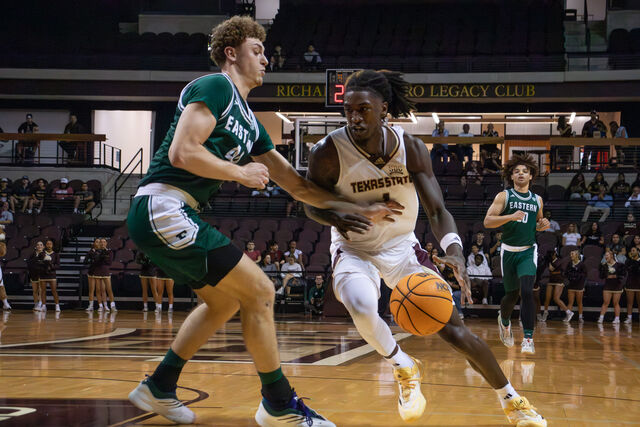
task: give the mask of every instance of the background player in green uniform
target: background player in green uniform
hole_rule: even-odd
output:
[[[400,212],[380,203],[365,208],[342,201],[299,175],[275,149],[269,137],[246,103],[249,90],[262,84],[268,62],[264,54],[265,30],[251,18],[235,16],[213,29],[212,56],[223,73],[204,76],[189,83],[181,93],[173,122],[134,198],[127,221],[131,238],[148,257],[180,285],[190,285],[203,301],[185,320],[164,359],[149,378],[145,379],[129,394],[129,399],[142,410],[156,412],[175,422],[187,424],[195,422],[195,414],[178,400],[175,391],[178,378],[184,365],[220,326],[240,310],[246,348],[251,354],[262,383],[262,399],[255,417],[260,426],[336,426],[307,407],[296,395],[281,371],[273,317],[274,286],[262,270],[224,235],[199,218],[197,211],[217,190],[223,181],[236,181],[247,187],[262,189],[271,179],[298,200],[325,209],[339,209],[354,216],[367,227],[379,220],[392,220],[389,216]]]
[[[537,175],[538,168],[532,157],[515,155],[504,165],[503,175],[513,187],[498,194],[489,209],[484,220],[485,228],[495,228],[503,226],[501,260],[505,295],[502,300],[498,321],[500,329],[500,337],[505,346],[512,347],[514,343],[510,320],[511,314],[520,296],[521,318],[525,335],[522,344],[522,353],[534,354],[533,334],[536,309],[532,291],[535,283],[537,258],[536,231],[543,231],[549,227],[549,221],[543,215],[542,198],[529,190],[530,181]]]

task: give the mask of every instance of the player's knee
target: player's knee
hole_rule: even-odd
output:
[[[275,289],[272,281],[266,276],[257,279],[252,287],[251,291],[247,293],[247,298],[242,298],[245,300],[240,302],[245,306],[266,306],[264,305],[272,306],[275,299]]]
[[[369,300],[369,298],[367,298],[362,295],[353,295],[346,298],[343,297],[344,304],[353,318],[354,316],[361,317],[377,312],[377,305],[374,306]]]

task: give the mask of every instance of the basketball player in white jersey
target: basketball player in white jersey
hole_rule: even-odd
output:
[[[403,421],[417,420],[425,411],[426,401],[420,389],[424,369],[421,362],[403,352],[394,339],[389,327],[377,314],[381,278],[392,288],[404,276],[429,269],[437,273],[414,234],[420,198],[434,232],[446,254],[437,261],[447,263],[453,269],[459,283],[470,300],[469,279],[466,272],[461,241],[453,218],[445,207],[440,189],[433,172],[428,151],[422,140],[405,133],[401,127],[390,127],[385,124],[387,114],[396,117],[408,115],[414,106],[407,98],[408,85],[398,72],[363,70],[352,75],[347,82],[343,103],[348,125],[334,131],[314,146],[309,158],[308,177],[318,185],[354,202],[393,201],[405,207],[401,216],[394,216],[396,222],[383,222],[372,225],[362,217],[306,206],[308,215],[321,223],[333,226],[331,248],[335,296],[345,305],[362,337],[392,366],[399,388],[398,410]],[[461,321],[454,306],[450,320],[438,334],[466,358],[469,363],[494,388],[510,422],[519,426],[546,426],[546,421],[526,399],[518,394],[506,378],[486,343],[469,331]]]

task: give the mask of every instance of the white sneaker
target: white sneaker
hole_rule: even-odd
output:
[[[263,398],[254,417],[257,424],[262,427],[308,427],[312,426],[316,427],[335,427],[335,424],[305,405],[302,399],[298,398],[294,391],[294,396],[291,403],[291,406],[281,411],[276,411],[269,408],[268,403]]]
[[[42,304],[39,302],[36,304],[34,304],[33,311],[39,312],[40,310],[41,312],[41,308]]]
[[[499,332],[500,338],[504,345],[509,348],[514,346],[514,341],[513,334],[511,328],[511,324],[505,327],[502,322],[501,313],[499,313],[498,316]]]
[[[85,310],[86,311],[92,311],[94,310],[93,301],[91,301],[88,306]]]
[[[602,316],[600,316],[597,321],[598,324],[602,324],[604,321],[604,317]]]
[[[632,316],[627,316],[624,322],[624,324],[631,324],[632,322]]]
[[[426,407],[426,400],[420,389],[421,381],[423,377],[424,367],[421,361],[411,357],[415,364],[410,368],[394,368],[394,376],[398,384],[399,391],[398,408],[399,413],[404,422],[408,422],[415,421],[423,415]]]
[[[46,312],[47,310],[46,304],[42,304],[40,310],[42,312]]]
[[[566,315],[564,319],[563,318],[563,322],[567,323],[570,322],[575,313],[573,312],[568,312],[570,313],[566,313]]]
[[[542,322],[546,322],[547,318],[548,320],[548,315],[549,315],[548,311],[544,311],[542,315],[541,320]]]
[[[541,322],[542,320],[542,315],[543,314],[539,313],[537,315],[537,320]]]
[[[145,303],[144,302],[143,309],[142,311],[144,312],[148,312],[148,305]]]
[[[173,305],[169,305],[168,310],[166,310],[170,313],[174,312],[173,311]]]
[[[484,305],[488,305],[488,301],[487,298],[483,298],[481,303]]]
[[[104,308],[102,304],[99,304],[98,308],[98,312],[103,312]]]
[[[579,315],[579,323],[584,323],[584,320],[583,315]]]
[[[60,312],[61,310],[60,306],[58,305],[60,304],[56,304],[55,306],[55,310],[56,312]]]
[[[195,413],[188,408],[179,400],[175,394],[168,393],[164,393],[167,397],[158,398],[153,394],[149,386],[156,388],[148,379],[144,379],[128,396],[129,400],[137,407],[142,410],[148,412],[154,412],[178,424],[191,424],[195,422]]]
[[[116,307],[115,302],[112,302],[111,305],[111,310],[115,312],[117,312],[118,311]]]
[[[160,313],[162,310],[162,304],[156,304],[155,311],[156,313]]]
[[[106,312],[110,312],[110,310],[108,304],[105,303],[104,306],[104,311]]]
[[[612,324],[620,324],[620,320],[619,317],[615,317],[613,321],[612,320]]]
[[[3,303],[3,309],[6,310],[11,310],[11,307],[9,303],[7,302],[8,303]]]
[[[521,344],[521,353],[526,354],[535,354],[535,348],[534,344],[533,339],[529,338],[530,339],[524,338]]]

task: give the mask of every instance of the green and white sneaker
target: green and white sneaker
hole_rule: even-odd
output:
[[[128,398],[135,406],[144,411],[150,412],[154,412],[178,424],[191,424],[195,422],[195,413],[185,406],[177,397],[175,393],[166,393],[159,390],[157,388],[150,378],[146,378],[129,394]]]
[[[328,420],[304,404],[302,398],[298,398],[294,390],[292,399],[286,409],[279,411],[272,409],[266,399],[263,399],[255,415],[255,419],[258,425],[262,427],[336,427],[334,423]]]

